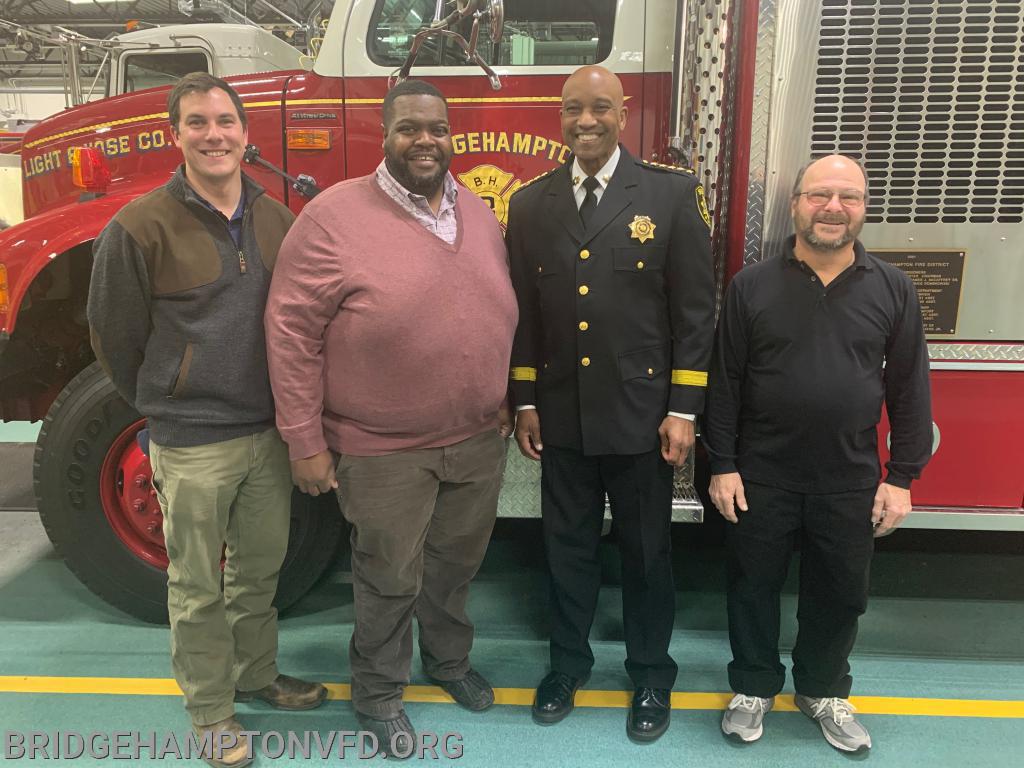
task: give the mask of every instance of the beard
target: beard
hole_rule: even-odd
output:
[[[863,226],[863,219],[854,223],[848,215],[838,214],[819,213],[808,218],[798,216],[796,224],[797,235],[809,246],[814,250],[822,252],[828,252],[840,250],[855,240]],[[816,223],[839,224],[846,225],[844,231],[838,236],[834,238],[819,237],[813,229]]]
[[[386,152],[385,157],[386,166],[394,178],[411,193],[430,198],[442,184],[451,162],[451,156],[437,155],[438,167],[436,171],[428,175],[416,174],[404,156],[396,155]]]

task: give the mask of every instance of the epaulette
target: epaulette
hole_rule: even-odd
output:
[[[685,167],[660,163],[645,160],[641,160],[641,163],[646,166],[661,170],[670,171],[692,176],[695,175],[694,169]]]
[[[558,165],[536,176],[525,182],[515,190],[516,194],[536,182],[544,178],[561,169],[564,166]]]

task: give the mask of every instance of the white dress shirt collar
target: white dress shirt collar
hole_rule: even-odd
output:
[[[595,175],[600,185],[594,190],[599,202],[612,177],[616,168],[621,155],[621,149],[617,146],[609,159]],[[586,190],[581,186],[587,175],[580,166],[578,159],[574,158],[571,170],[571,179],[573,191],[577,201],[577,207],[581,204],[586,194]]]

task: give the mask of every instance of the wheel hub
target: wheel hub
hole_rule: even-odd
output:
[[[153,566],[166,570],[168,562],[162,529],[163,516],[152,481],[152,469],[148,458],[142,451],[136,439],[146,420],[140,419],[129,426],[111,443],[102,466],[100,476],[100,495],[104,513],[116,535],[133,554]]]

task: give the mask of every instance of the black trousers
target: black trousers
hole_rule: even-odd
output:
[[[580,451],[546,445],[542,453],[542,510],[544,538],[550,577],[551,669],[577,677],[587,677],[594,661],[588,639],[596,608],[601,579],[599,548],[606,492],[610,502],[621,554],[624,637],[627,651],[626,669],[636,687],[672,688],[678,668],[668,653],[674,619],[675,594],[671,560],[671,504],[673,471],[657,451],[636,455],[584,456]]]
[[[849,697],[852,681],[848,659],[856,638],[858,618],[866,610],[870,563],[874,546],[871,512],[875,488],[832,494],[801,494],[745,481],[744,485],[749,511],[738,513],[739,522],[727,526],[728,616],[733,659],[728,668],[730,685],[735,692],[769,699],[782,689],[786,671],[779,658],[780,596],[796,540],[801,544],[798,634],[792,655],[795,691],[810,697]]]

